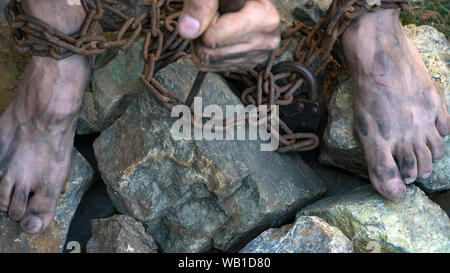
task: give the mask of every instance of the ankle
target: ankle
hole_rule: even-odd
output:
[[[397,35],[402,29],[402,26],[399,19],[399,10],[395,9],[383,9],[381,8],[373,12],[366,12],[361,15],[351,23],[344,33],[345,36],[349,34],[353,35],[357,34],[365,36],[374,35],[372,36],[377,36],[381,33],[393,35]]]
[[[346,55],[353,55],[362,52],[362,54],[366,54],[373,53],[376,48],[381,46],[385,48],[393,46],[404,40],[405,34],[399,19],[399,11],[395,9],[381,9],[381,8],[374,12],[366,12],[352,22],[341,37],[341,42]]]
[[[85,19],[86,15],[81,3],[73,4],[69,5],[69,1],[53,0],[22,0],[23,7],[26,14],[33,16],[43,21],[58,30],[69,35],[79,31]]]

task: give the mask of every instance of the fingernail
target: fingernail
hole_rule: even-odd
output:
[[[392,179],[384,183],[384,187],[385,191],[391,198],[398,199],[402,197],[404,195],[405,189],[404,185],[402,181],[398,179]]]
[[[178,23],[179,30],[181,35],[188,36],[195,36],[200,30],[200,23],[198,20],[187,14],[183,14],[179,20],[179,25]]]
[[[39,217],[31,216],[32,217],[28,217],[22,221],[21,225],[23,230],[28,233],[35,234],[40,232],[42,228],[43,224],[43,222]]]

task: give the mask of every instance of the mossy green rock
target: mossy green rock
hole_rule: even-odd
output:
[[[137,94],[145,90],[140,80],[144,64],[142,56],[143,37],[136,42],[128,50],[121,50],[113,49],[98,57],[96,61],[91,88],[88,88],[84,97],[78,123],[77,134],[86,134],[94,132],[99,132],[109,127],[116,119],[120,117]]]
[[[321,163],[342,168],[364,177],[367,177],[367,165],[362,151],[359,146],[353,133],[353,89],[351,79],[344,79],[337,87],[329,104],[329,122],[324,135],[324,144],[321,151],[320,158]],[[417,47],[431,75],[438,86],[443,92],[446,100],[447,108],[450,113],[450,51],[449,44],[444,35],[430,26],[421,26],[409,25],[404,27],[408,36]],[[441,191],[450,189],[450,135],[444,138],[446,146],[446,153],[442,159],[434,164],[432,175],[427,179],[419,179],[418,182],[423,188],[430,192]]]
[[[400,202],[392,202],[379,195],[371,186],[367,185],[354,190],[344,195],[323,199],[301,210],[297,216],[319,216],[331,225],[339,228],[352,242],[356,252],[374,251],[379,252],[406,252],[410,253],[445,252],[450,252],[450,220],[447,214],[436,204],[427,198],[423,191],[413,185],[407,187],[406,195]]]

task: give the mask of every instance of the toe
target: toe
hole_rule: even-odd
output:
[[[5,177],[1,180],[0,185],[0,211],[5,212],[7,212],[10,204],[11,199],[13,192],[14,184],[12,180],[6,177]]]
[[[45,230],[49,226],[53,219],[56,209],[57,197],[58,195],[53,193],[53,191],[48,191],[42,190],[36,192],[30,200],[27,207],[26,212],[20,224],[21,227],[24,232],[32,234],[36,234],[41,232]]]
[[[443,113],[439,115],[436,121],[436,127],[438,131],[441,136],[445,136],[449,134],[450,132],[450,117],[447,113]]]
[[[16,221],[20,221],[25,212],[28,200],[29,192],[29,190],[25,187],[17,184],[13,194],[9,208],[9,215],[11,219]]]
[[[403,143],[396,146],[396,157],[398,161],[398,166],[404,182],[406,184],[410,184],[414,182],[417,178],[417,162],[414,150],[411,144],[407,143]]]
[[[444,141],[439,132],[435,129],[434,131],[427,136],[427,144],[431,152],[433,161],[436,161],[441,159],[445,154],[445,145]]]
[[[403,197],[406,189],[397,166],[390,151],[386,149],[387,150],[374,150],[372,156],[368,157],[369,175],[370,179],[376,190],[385,197],[392,200],[397,200]],[[365,154],[371,154],[370,152]]]
[[[424,142],[420,141],[422,142],[417,143],[414,148],[417,160],[418,168],[418,176],[423,179],[427,178],[431,175],[433,166],[432,165],[432,154]]]

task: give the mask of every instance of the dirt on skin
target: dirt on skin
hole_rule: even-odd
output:
[[[12,35],[9,27],[7,23],[1,23],[0,26],[0,114],[4,111],[12,99],[19,83],[26,65],[30,57],[19,53],[18,53],[15,48]]]

